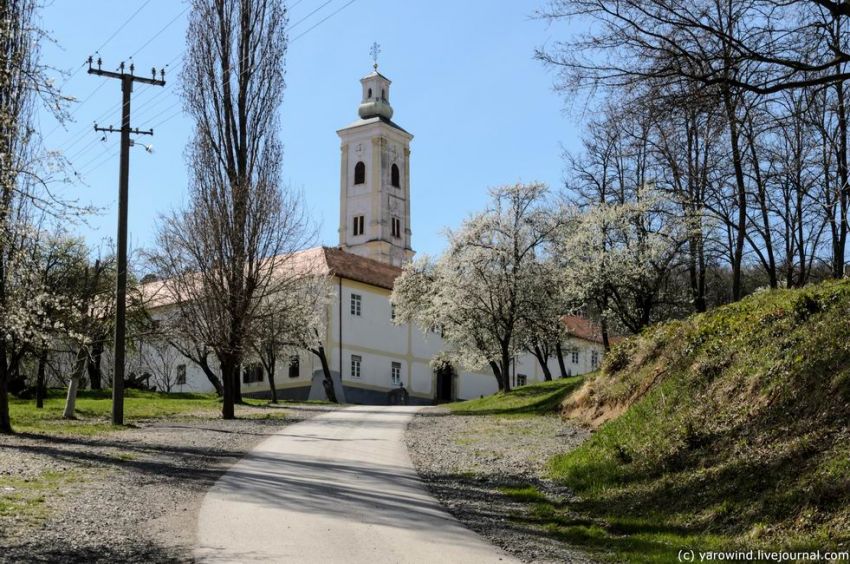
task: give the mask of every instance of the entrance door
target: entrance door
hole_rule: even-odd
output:
[[[453,401],[453,382],[454,370],[449,366],[444,366],[437,370],[436,395],[437,402],[449,402]]]

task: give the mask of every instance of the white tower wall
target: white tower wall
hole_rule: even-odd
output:
[[[389,79],[374,71],[362,79],[362,100],[358,110],[360,119],[337,132],[341,141],[340,208],[339,242],[343,250],[400,267],[412,258],[414,253],[411,244],[410,211],[410,141],[414,137],[390,120],[394,112],[389,104]],[[357,166],[363,166],[362,178],[358,177]],[[397,168],[397,180],[393,174],[393,166]]]

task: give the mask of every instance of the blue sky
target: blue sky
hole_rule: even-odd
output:
[[[284,182],[302,191],[320,228],[319,243],[334,245],[338,243],[339,141],[335,131],[354,120],[360,97],[359,79],[371,70],[369,48],[373,41],[381,43],[380,71],[391,79],[394,120],[415,136],[411,146],[411,174],[413,247],[420,253],[439,253],[445,244],[441,233],[484,205],[489,186],[538,179],[558,189],[563,175],[562,147],[576,149],[580,134],[577,122],[563,111],[564,102],[552,89],[553,76],[532,58],[534,48],[564,36],[571,31],[530,18],[544,0],[353,0],[295,0],[290,3],[291,44],[287,56],[287,86],[282,113],[282,139],[285,145]],[[88,75],[81,63],[100,46],[105,68],[113,68],[132,55],[138,70],[169,64],[166,88],[137,86],[132,98],[133,127],[156,129],[154,137],[140,137],[139,142],[155,146],[152,155],[138,147],[131,150],[129,232],[133,248],[152,245],[157,215],[184,203],[187,179],[184,150],[192,125],[181,113],[176,81],[184,46],[188,4],[178,0],[56,0],[43,11],[43,22],[57,43],[43,46],[43,62],[73,72],[63,90],[79,100],[71,109],[75,122],[63,129],[45,115],[41,124],[49,147],[65,151],[86,182],[67,188],[66,193],[103,209],[102,213],[76,228],[95,247],[114,237],[119,135],[109,135],[105,141],[91,129],[92,123],[120,125],[120,83]]]

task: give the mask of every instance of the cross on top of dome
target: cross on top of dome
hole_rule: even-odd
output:
[[[381,52],[381,47],[377,42],[373,42],[370,48],[370,54],[373,61],[373,67],[376,71],[378,67],[378,57]]]

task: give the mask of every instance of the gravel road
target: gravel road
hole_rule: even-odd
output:
[[[138,428],[99,436],[58,438],[33,435],[3,436],[0,445],[0,477],[23,481],[36,479],[47,474],[58,477],[58,490],[45,493],[43,517],[34,519],[0,513],[0,562],[191,562],[197,510],[205,493],[226,470],[256,444],[285,425],[304,420],[333,408],[319,405],[251,408],[253,417],[284,411],[288,418],[220,420],[207,417],[183,417],[174,421],[137,422]]]
[[[454,415],[442,408],[432,408],[416,416],[407,428],[406,441],[412,462],[432,493],[465,525],[524,562],[537,563],[592,562],[589,557],[564,543],[549,537],[541,529],[514,517],[528,512],[529,506],[500,494],[499,487],[533,484],[552,501],[570,500],[571,493],[545,478],[546,463],[553,455],[576,448],[587,436],[587,431],[563,421],[559,417],[505,418],[490,415],[476,416]]]

